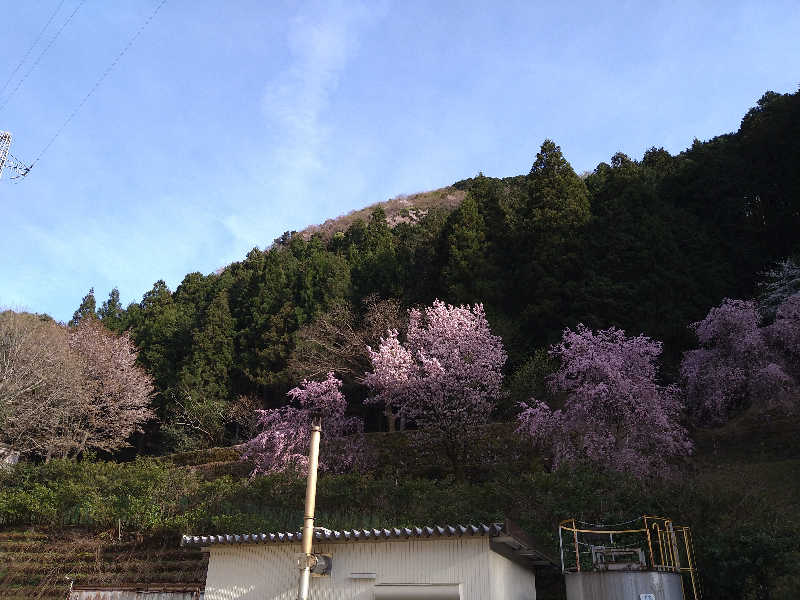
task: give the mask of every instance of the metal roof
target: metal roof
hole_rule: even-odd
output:
[[[454,525],[441,525],[395,528],[332,530],[319,527],[315,528],[314,537],[317,542],[347,542],[458,537],[476,537],[489,536],[492,549],[511,559],[529,566],[556,566],[555,562],[544,554],[535,549],[527,537],[512,523],[508,521],[503,523]],[[206,547],[218,545],[297,543],[302,540],[302,531],[252,534],[194,535],[182,535],[181,546],[199,546]]]

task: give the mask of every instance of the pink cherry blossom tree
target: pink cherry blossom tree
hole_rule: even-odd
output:
[[[363,464],[363,421],[359,418],[345,416],[347,403],[340,390],[342,383],[330,371],[324,381],[303,380],[301,384],[287,393],[296,405],[258,411],[261,432],[246,443],[242,458],[254,462],[254,475],[291,470],[303,471],[307,468],[312,416],[318,413],[322,419],[322,447],[320,451],[319,471],[344,472]]]
[[[530,403],[521,403],[518,432],[529,437],[535,445],[550,455],[554,469],[565,463],[587,460],[603,467],[631,473],[640,478],[668,475],[672,459],[688,455],[693,448],[686,431],[680,424],[682,405],[678,388],[671,386],[662,386],[657,383],[657,363],[662,347],[661,343],[644,336],[628,337],[624,331],[614,328],[594,332],[581,324],[575,330],[565,329],[561,342],[552,346],[549,353],[560,362],[560,369],[550,377],[548,383],[554,397],[563,399],[563,407],[554,410],[540,400],[532,398]]]
[[[457,477],[462,474],[462,458],[477,427],[488,422],[502,386],[502,369],[507,357],[501,339],[492,334],[481,304],[456,307],[438,300],[422,310],[409,310],[409,323],[405,342],[400,342],[397,330],[390,330],[377,349],[368,348],[373,370],[365,376],[365,382],[373,393],[366,403],[382,403],[388,411],[416,424],[421,442],[431,443],[444,453],[451,462]]]
[[[761,317],[755,302],[727,299],[719,306],[711,309],[705,319],[692,325],[701,347],[684,353],[680,371],[690,410],[698,423],[707,426],[719,426],[728,421],[732,415],[751,407],[764,411],[794,412],[798,406],[800,364],[800,294],[795,294],[785,299],[777,308],[774,322],[767,326],[760,326]]]
[[[796,374],[800,368],[800,291],[788,298],[777,308],[775,321],[767,328],[767,336],[776,352],[780,353],[788,368]]]
[[[154,391],[152,378],[143,368],[136,364],[137,351],[128,333],[117,335],[110,331],[97,319],[82,319],[76,327],[69,329],[69,348],[83,360],[83,407],[76,411],[70,427],[75,437],[75,453],[82,453],[87,447],[109,451],[127,446],[132,433],[140,431],[143,424],[155,417],[150,401]]]

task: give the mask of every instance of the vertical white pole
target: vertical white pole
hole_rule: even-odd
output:
[[[302,537],[302,553],[306,556],[301,568],[299,582],[298,600],[308,600],[309,594],[312,554],[312,543],[314,535],[314,520],[319,448],[321,433],[321,418],[315,416],[312,421],[311,436],[308,466],[308,474]]]

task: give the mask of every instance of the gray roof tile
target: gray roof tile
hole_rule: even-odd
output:
[[[466,536],[498,536],[504,531],[504,523],[493,523],[489,525],[483,524],[453,525],[373,529],[329,530],[319,529],[315,531],[315,540],[323,541],[328,540],[338,541],[384,539],[397,539]],[[255,534],[198,536],[194,535],[184,535],[181,542],[181,546],[194,545],[207,546],[224,544],[281,543],[295,542],[302,540],[302,532],[275,532]]]
[[[489,537],[490,548],[527,568],[552,568],[557,566],[554,560],[537,549],[527,535],[511,522],[507,521],[503,523],[454,525],[372,529],[352,529],[339,531],[322,528],[316,528],[314,538],[318,541],[330,541],[356,542],[383,539],[434,538],[441,537]],[[243,544],[267,544],[296,542],[302,540],[302,532],[275,532],[255,534],[198,536],[184,535],[181,542],[181,546],[204,546]]]

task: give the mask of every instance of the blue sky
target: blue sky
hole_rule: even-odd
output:
[[[795,92],[800,81],[800,4],[796,2],[452,2],[446,1],[294,2],[169,0],[22,183],[0,179],[0,306],[48,313],[66,321],[92,285],[100,303],[116,285],[125,304],[136,300],[160,278],[174,289],[189,271],[209,272],[241,258],[254,246],[265,247],[285,230],[298,229],[396,195],[441,187],[481,171],[494,177],[527,173],[543,138],[555,139],[577,172],[590,170],[619,150],[637,159],[653,144],[678,153],[693,141],[736,130],[743,115],[765,91]],[[4,41],[0,61],[0,86],[7,80],[54,10],[61,5],[49,29],[0,98],[0,128],[14,134],[13,154],[33,161],[161,0],[33,0],[22,2],[0,1]],[[77,12],[33,70],[34,61],[77,7]]]

